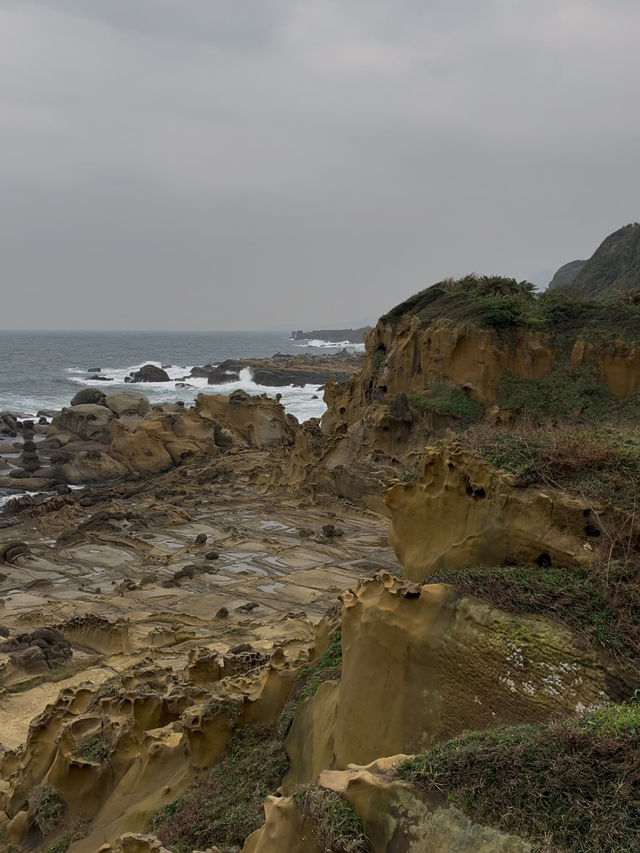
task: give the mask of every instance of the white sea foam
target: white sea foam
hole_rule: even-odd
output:
[[[311,339],[298,342],[295,345],[297,346],[311,348],[336,349],[347,349],[356,352],[364,352],[365,348],[364,343],[356,343],[348,341],[335,342],[318,339]]]
[[[321,417],[326,408],[317,384],[310,384],[303,387],[258,385],[253,380],[253,374],[250,368],[243,368],[240,372],[238,380],[214,385],[209,385],[206,377],[190,377],[191,366],[170,366],[164,368],[171,379],[167,382],[124,382],[126,378],[146,364],[162,365],[158,362],[148,362],[123,368],[113,368],[102,369],[100,373],[90,373],[73,368],[67,369],[69,382],[83,386],[102,388],[106,394],[122,390],[137,390],[145,394],[153,402],[182,400],[187,404],[194,402],[197,393],[223,394],[227,395],[239,389],[253,395],[267,394],[270,398],[281,393],[281,401],[286,411],[303,421],[313,417]],[[191,387],[182,389],[176,387],[176,383],[183,383]]]
[[[22,491],[14,493],[7,495],[0,495],[0,510],[7,503],[12,500],[16,498],[22,497],[26,495],[34,495],[39,494],[38,492],[26,491]]]

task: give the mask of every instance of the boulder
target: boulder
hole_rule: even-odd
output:
[[[101,442],[107,441],[109,422],[114,418],[114,412],[105,406],[96,404],[80,404],[63,408],[61,412],[53,418],[49,434],[50,439],[54,437],[56,433],[68,433],[87,440],[95,440]]]
[[[100,482],[124,476],[127,472],[125,466],[105,451],[94,449],[79,451],[56,465],[51,472],[56,479],[60,479],[67,483],[78,485],[88,482]]]
[[[131,375],[124,380],[127,382],[166,382],[170,381],[170,378],[165,370],[153,364],[146,364],[138,370],[129,374]]]
[[[115,415],[119,417],[123,415],[136,415],[145,416],[150,410],[150,404],[148,398],[144,395],[138,392],[132,391],[123,391],[108,395],[105,400],[105,404]]]
[[[93,387],[87,387],[79,390],[73,397],[70,404],[72,406],[91,404],[103,405],[106,395],[101,389]]]

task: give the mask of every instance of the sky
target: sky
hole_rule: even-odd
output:
[[[608,233],[640,217],[640,50],[640,3],[633,0],[149,0],[0,0],[0,329],[255,329],[320,327],[372,321],[407,296],[443,278],[473,272],[542,279],[568,260],[589,257]]]

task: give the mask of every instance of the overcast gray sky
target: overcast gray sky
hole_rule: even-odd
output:
[[[170,0],[0,0],[0,328],[242,329],[317,325],[373,319],[402,298],[444,277],[474,271],[528,277],[578,257],[588,257],[609,232],[640,217],[640,2],[631,0]]]

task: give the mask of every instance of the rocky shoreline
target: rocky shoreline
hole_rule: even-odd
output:
[[[362,353],[342,349],[338,353],[316,355],[312,354],[290,354],[276,353],[270,358],[250,358],[228,359],[216,364],[209,363],[191,368],[190,373],[172,379],[167,371],[173,367],[169,364],[162,366],[150,363],[142,366],[123,378],[126,384],[148,383],[175,383],[178,388],[190,388],[189,381],[195,378],[206,378],[209,385],[220,385],[235,382],[240,378],[241,371],[248,370],[252,380],[258,385],[273,387],[316,385],[322,386],[331,378],[342,381],[358,370],[362,362]],[[85,380],[108,382],[114,380],[103,375],[102,368],[88,368]]]
[[[150,418],[156,433],[150,440],[157,439],[160,422],[170,433],[177,420],[187,411],[183,401],[151,404],[145,395],[136,391],[122,391],[108,394],[97,386],[82,388],[60,412],[39,411],[37,421],[5,411],[0,413],[0,489],[15,491],[63,491],[65,486],[99,482],[166,468],[188,455],[215,446],[215,440],[203,433],[178,449],[180,435],[168,433],[163,447],[173,446],[173,452],[160,463],[139,465],[130,459],[125,460],[128,433],[134,433],[143,420]],[[210,386],[236,382],[242,370],[249,370],[255,383],[275,387],[317,385],[320,394],[327,380],[345,381],[361,366],[362,355],[342,351],[328,356],[275,354],[271,359],[240,359],[194,368],[176,387],[188,387],[190,377],[207,378]],[[153,365],[146,365],[131,376],[131,382],[170,382],[166,371]],[[247,402],[249,395],[237,390],[232,396],[234,403]],[[100,378],[100,368],[92,368],[88,378]]]
[[[2,422],[23,438],[4,459],[21,475],[0,481],[41,483],[60,492],[41,501],[25,496],[5,506],[0,539],[0,851],[59,853],[393,853],[399,850],[534,852],[538,838],[550,839],[550,850],[623,853],[636,826],[640,666],[638,559],[640,540],[633,485],[640,475],[640,440],[636,421],[640,372],[636,344],[615,348],[591,342],[589,328],[538,329],[481,327],[442,315],[426,326],[412,311],[422,310],[420,293],[368,332],[363,366],[343,380],[327,379],[325,416],[299,424],[277,400],[236,391],[229,396],[199,394],[193,407],[151,403],[140,392],[85,389],[48,423]],[[608,423],[587,424],[560,407],[553,422],[531,425],[531,412],[500,393],[514,373],[532,395],[553,371],[574,370],[578,352],[604,367],[581,393],[585,407],[597,396],[608,400]],[[443,285],[447,306],[457,285],[466,311],[476,292],[467,280]],[[480,282],[507,296],[517,282]],[[580,826],[586,847],[575,848],[572,826]]]

